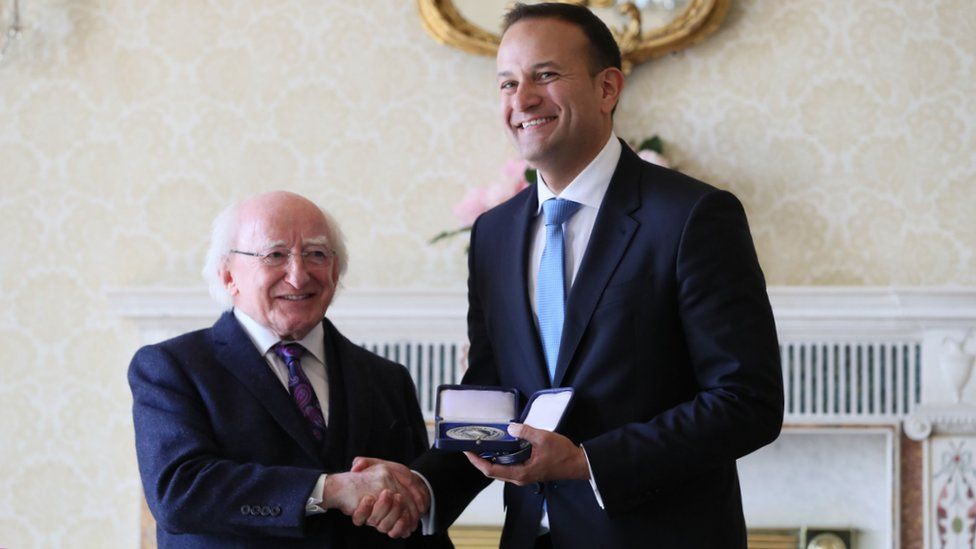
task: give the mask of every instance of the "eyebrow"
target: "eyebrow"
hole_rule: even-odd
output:
[[[548,68],[561,68],[557,62],[551,60],[547,60],[534,64],[529,68],[533,71],[537,71],[541,69]],[[498,77],[507,77],[513,74],[511,71],[499,71],[497,74]]]
[[[321,245],[325,246],[329,244],[328,236],[321,235],[323,236],[318,236],[309,238],[303,240],[303,245]]]
[[[303,240],[303,246],[310,245],[321,245],[326,246],[329,244],[328,237],[323,235],[312,237]],[[279,247],[287,247],[288,243],[283,240],[279,240],[266,242],[261,249],[267,249]]]

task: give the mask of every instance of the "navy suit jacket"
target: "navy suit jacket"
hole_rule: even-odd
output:
[[[537,190],[531,187],[479,218],[472,229],[469,259],[469,369],[463,383],[516,387],[524,397],[550,386],[575,387],[574,402],[558,431],[584,447],[605,507],[600,509],[588,480],[558,481],[532,486],[505,485],[506,518],[502,547],[532,547],[546,498],[552,537],[555,547],[637,547],[676,548],[745,547],[745,529],[735,460],[776,439],[782,425],[783,393],[777,338],[769,301],[743,209],[734,196],[676,172],[643,162],[625,145],[597,217],[588,246],[568,297],[555,380],[550,383],[526,288],[532,222],[537,210]],[[463,457],[434,450],[413,464],[434,485],[438,528],[449,525],[487,481]]]
[[[338,510],[310,517],[305,516],[305,503],[321,473],[348,471],[354,456],[369,456],[407,463],[430,446],[413,384],[406,370],[351,343],[324,319],[330,398],[328,445],[317,445],[288,393],[232,314],[226,312],[212,327],[139,349],[129,367],[139,468],[149,508],[157,521],[158,547],[315,547],[319,548],[400,547],[451,547],[445,535],[421,537],[418,532],[408,540],[393,540],[367,527],[357,528]]]

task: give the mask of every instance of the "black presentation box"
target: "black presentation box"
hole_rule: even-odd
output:
[[[532,395],[521,414],[517,417],[519,392],[513,388],[470,385],[440,385],[438,389],[436,407],[435,448],[451,451],[472,451],[499,464],[514,464],[527,460],[531,452],[529,442],[508,435],[507,428],[510,423],[518,422],[540,429],[555,431],[571,403],[573,392],[572,387],[541,390]]]

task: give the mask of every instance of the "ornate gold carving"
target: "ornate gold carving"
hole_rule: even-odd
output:
[[[618,9],[626,19],[623,29],[611,28],[621,48],[624,72],[629,72],[633,66],[654,58],[686,48],[703,40],[719,27],[730,7],[731,0],[692,0],[686,8],[665,26],[651,29],[642,29],[640,12],[633,2],[618,3]],[[491,56],[495,55],[500,40],[499,36],[473,24],[461,15],[451,0],[417,0],[422,23],[429,34],[441,43],[475,54]],[[609,7],[615,4],[614,0],[567,0],[571,3],[578,3],[594,7]]]
[[[452,46],[471,53],[490,56],[494,56],[500,41],[500,37],[472,24],[462,17],[453,4],[452,0],[418,0],[418,5],[422,21],[427,32],[442,44]]]

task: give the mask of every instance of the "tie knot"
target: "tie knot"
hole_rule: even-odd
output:
[[[299,343],[288,343],[280,342],[273,347],[274,352],[283,360],[287,363],[291,360],[299,359],[304,351],[304,349]]]
[[[545,225],[561,225],[567,221],[581,206],[581,204],[568,200],[556,198],[546,200],[543,204],[544,218]]]

